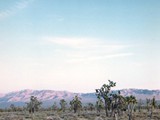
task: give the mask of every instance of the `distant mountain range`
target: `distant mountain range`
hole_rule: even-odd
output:
[[[59,102],[60,99],[64,99],[68,102],[73,99],[75,95],[77,95],[81,98],[83,103],[85,104],[86,103],[91,102],[95,103],[97,99],[95,93],[75,93],[64,91],[45,90],[33,90],[25,89],[27,90],[15,91],[17,92],[12,92],[5,94],[0,94],[0,108],[5,108],[10,106],[10,104],[13,104],[17,106],[24,106],[26,102],[29,102],[31,96],[34,96],[38,98],[38,100],[42,101],[43,103],[43,107],[47,107],[51,106],[55,102],[56,102],[58,106]],[[151,99],[154,95],[156,98],[156,100],[160,100],[160,90],[156,90],[138,89],[123,89],[121,90],[120,90],[122,95],[125,96],[134,95],[138,99],[146,100],[144,99],[149,98]],[[115,90],[112,92],[116,92],[119,90]]]

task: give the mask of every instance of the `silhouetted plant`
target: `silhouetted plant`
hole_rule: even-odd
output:
[[[13,112],[17,111],[16,110],[16,108],[14,104],[11,104],[10,107]]]
[[[151,108],[150,115],[150,119],[152,119],[152,117],[153,111],[156,106],[156,103],[155,96],[154,96],[151,101]]]
[[[96,106],[97,112],[98,113],[102,112],[101,111],[104,107],[103,101],[100,96],[97,96]]]
[[[67,102],[63,99],[61,99],[60,102],[61,109],[64,113],[66,108]]]
[[[52,110],[56,111],[58,108],[57,103],[55,101],[51,107]]]
[[[122,96],[120,91],[117,92],[119,93],[114,93],[113,95],[113,92],[110,96],[112,97],[110,97],[111,103],[111,115],[115,117],[116,120],[118,119],[118,114],[119,116],[122,110],[123,112],[123,110],[125,106],[125,98]]]
[[[116,83],[112,81],[108,80],[109,82],[109,84],[106,84],[102,85],[102,86],[100,89],[96,89],[96,95],[102,97],[104,100],[105,104],[105,108],[106,116],[108,116],[108,111],[110,110],[111,104],[110,94],[109,94],[111,90],[111,88],[116,86]]]
[[[43,102],[41,102],[36,98],[38,97],[31,96],[30,101],[31,102],[27,103],[27,107],[29,111],[29,113],[35,113],[33,112],[38,111],[42,103]]]
[[[90,111],[94,110],[94,104],[92,103],[88,103],[88,108]]]
[[[126,97],[126,101],[128,108],[128,114],[129,120],[132,120],[133,118],[133,111],[137,102],[136,97],[131,95]]]
[[[71,109],[75,110],[74,111],[74,113],[76,113],[78,109],[82,108],[82,104],[80,99],[82,98],[80,98],[76,95],[72,101],[70,101]]]

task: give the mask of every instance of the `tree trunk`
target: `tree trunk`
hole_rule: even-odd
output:
[[[131,116],[129,114],[129,119],[127,120],[131,120]]]
[[[108,118],[108,110],[107,101],[105,99],[105,109],[106,115]]]
[[[78,112],[77,111],[76,107],[75,109],[74,107],[74,113]]]
[[[151,111],[150,115],[150,119],[152,119],[153,109],[152,107],[151,109],[150,113]]]
[[[77,111],[77,107],[78,109],[77,105],[74,105],[74,113],[78,112]]]
[[[132,120],[132,116],[133,118],[132,113],[134,109],[134,104],[128,104],[128,114],[129,120]]]
[[[132,120],[132,113],[130,113],[128,114],[129,120]]]
[[[115,120],[118,120],[118,115],[119,114],[115,113]]]

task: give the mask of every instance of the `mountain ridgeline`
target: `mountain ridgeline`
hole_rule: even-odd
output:
[[[8,107],[12,104],[16,105],[17,106],[24,106],[26,102],[28,102],[29,101],[31,96],[34,96],[38,98],[38,100],[42,101],[43,103],[42,107],[47,107],[52,106],[54,102],[57,102],[58,105],[61,99],[65,99],[68,102],[73,99],[75,95],[77,95],[82,99],[82,103],[85,104],[90,102],[95,103],[97,99],[95,93],[75,93],[64,91],[45,90],[31,90],[25,89],[27,90],[15,91],[17,92],[12,92],[5,94],[1,94],[0,97],[0,108],[4,108]],[[156,99],[156,100],[160,100],[160,90],[156,90],[138,89],[124,89],[120,90],[122,95],[125,96],[133,95],[138,99],[136,100],[140,99],[144,100],[147,98],[152,99],[154,95]],[[114,90],[111,92],[116,92],[119,90]]]

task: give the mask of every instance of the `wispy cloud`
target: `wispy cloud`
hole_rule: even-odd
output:
[[[90,56],[86,57],[76,57],[69,60],[67,62],[73,63],[74,61],[74,63],[79,62],[84,62],[88,61],[86,62],[90,61],[101,60],[105,59],[114,58],[125,57],[135,55],[132,53],[119,53],[115,54],[110,54],[103,56],[102,55],[98,56],[99,55],[95,56],[92,56],[88,57]]]
[[[88,45],[90,40],[86,38],[71,38],[57,37],[44,37],[43,39],[46,41],[50,42],[50,43],[63,46],[67,47],[78,48],[83,46]]]
[[[27,7],[30,3],[34,1],[35,0],[20,0],[16,2],[15,3],[14,5],[10,7],[0,11],[0,19],[5,19],[3,18],[9,17],[16,14],[17,12]]]
[[[109,44],[104,40],[88,38],[76,38],[52,37],[45,37],[42,39],[50,43],[55,45],[56,46],[60,46],[60,50],[56,50],[61,52],[58,53],[61,54],[65,55],[69,62],[79,62],[90,61],[106,59],[113,58],[124,57],[133,55],[133,53],[129,51],[126,50],[132,46],[129,45],[115,44]],[[67,47],[68,49],[65,48]],[[72,49],[69,49],[70,48]]]
[[[128,45],[113,44],[109,44],[101,40],[93,38],[87,38],[83,37],[85,38],[68,37],[43,37],[42,39],[45,41],[49,42],[53,44],[59,45],[67,47],[78,48],[94,48],[92,49],[103,48],[101,49],[105,48],[105,49],[107,48],[112,50],[112,49],[116,50],[114,49],[122,49],[130,46]]]

